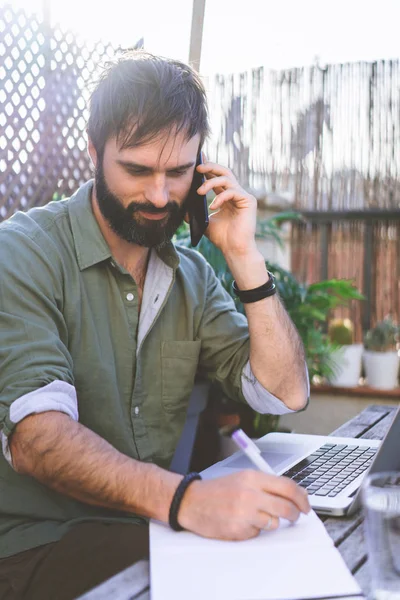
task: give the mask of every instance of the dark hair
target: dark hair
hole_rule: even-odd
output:
[[[207,102],[205,89],[198,75],[187,65],[181,62],[153,55],[143,51],[129,51],[114,61],[107,64],[92,93],[90,101],[90,114],[88,122],[88,134],[98,154],[102,154],[107,140],[115,136],[121,148],[136,146],[151,141],[162,132],[173,133],[184,131],[188,140],[200,133],[200,148],[209,133]]]

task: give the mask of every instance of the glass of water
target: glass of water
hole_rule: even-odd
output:
[[[400,472],[386,472],[369,475],[363,482],[362,495],[365,518],[364,522],[370,570],[372,581],[372,598],[379,600],[400,600]]]

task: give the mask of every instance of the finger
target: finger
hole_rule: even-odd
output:
[[[282,497],[294,503],[302,513],[308,513],[311,509],[308,498],[308,493],[289,478],[285,477],[265,474],[260,472],[256,474],[260,477],[262,487],[267,493]]]
[[[257,518],[254,524],[259,530],[263,530],[268,531],[276,530],[279,526],[279,519],[273,515],[267,512],[259,511]]]
[[[217,188],[219,188],[221,192],[227,187],[232,185],[236,183],[225,176],[221,176],[217,177],[213,177],[205,181],[197,190],[198,193],[204,195],[213,189],[218,193],[220,193]]]
[[[284,498],[264,493],[262,496],[262,500],[259,509],[277,518],[283,518],[291,522],[297,521],[300,515],[300,509],[292,502]]]
[[[214,176],[226,176],[236,181],[236,179],[230,169],[213,162],[208,161],[204,163],[197,166],[198,172],[205,174],[210,174]]]
[[[211,203],[210,202],[209,208],[213,211],[220,209],[225,203],[231,200],[235,199],[236,193],[237,192],[233,189],[227,189],[229,190],[225,190],[217,195]]]

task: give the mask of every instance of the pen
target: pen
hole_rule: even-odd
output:
[[[275,474],[273,470],[261,455],[261,451],[251,439],[244,433],[242,429],[238,428],[231,435],[232,439],[238,447],[249,459],[259,470],[265,473],[271,474]]]

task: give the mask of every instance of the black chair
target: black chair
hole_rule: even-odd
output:
[[[170,470],[182,474],[186,474],[189,470],[196,438],[200,416],[207,405],[210,387],[209,381],[201,380],[196,380],[189,401],[186,420],[183,431],[170,466]]]

